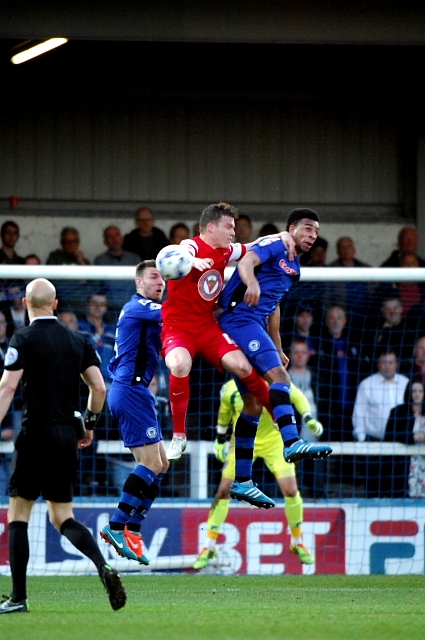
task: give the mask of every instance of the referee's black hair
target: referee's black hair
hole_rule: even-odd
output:
[[[291,211],[288,216],[286,226],[286,231],[288,231],[291,225],[297,225],[301,220],[306,218],[310,220],[313,220],[320,223],[319,217],[316,211],[308,208],[298,208]]]

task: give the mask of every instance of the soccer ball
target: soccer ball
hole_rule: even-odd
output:
[[[156,266],[165,280],[178,280],[188,275],[192,268],[192,259],[189,253],[179,245],[168,245],[159,252],[156,258]]]

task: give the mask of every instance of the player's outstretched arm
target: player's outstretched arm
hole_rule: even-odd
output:
[[[233,386],[236,390],[234,383],[230,380],[221,387],[220,394],[220,403],[218,411],[216,430],[216,437],[214,443],[214,452],[217,459],[222,463],[224,463],[227,456],[229,446],[229,442],[227,436],[233,420],[235,422],[239,414],[236,410],[234,404],[234,399],[235,393],[232,392]]]
[[[278,304],[275,310],[269,317],[268,320],[268,332],[274,343],[277,349],[281,359],[284,367],[287,368],[289,364],[289,359],[283,351],[282,348],[280,332],[280,317],[281,319],[280,308]]]
[[[294,260],[294,259],[296,255],[296,248],[294,239],[288,231],[283,231],[278,234],[286,248],[288,252],[288,258],[290,261]]]
[[[216,438],[214,442],[214,451],[216,458],[219,462],[224,463],[226,459],[229,445],[229,443],[226,439],[227,432],[228,430],[228,426],[217,424],[216,428],[217,430],[216,434]]]
[[[254,272],[255,267],[260,264],[260,259],[255,252],[248,252],[238,264],[237,268],[242,281],[246,285],[246,289],[244,297],[244,302],[249,306],[257,306],[260,298],[261,292],[260,286]]]
[[[202,258],[193,257],[192,260],[192,267],[193,267],[200,271],[205,271],[203,270],[210,269],[213,265],[213,260],[209,258],[204,259]]]
[[[282,241],[286,248],[288,252],[288,258],[291,262],[295,258],[296,254],[295,242],[291,235],[288,231],[284,231],[276,234],[271,234],[267,236],[262,236],[258,238],[254,241],[250,243],[245,244],[247,251],[253,246],[257,244],[266,237],[274,238],[279,237]]]

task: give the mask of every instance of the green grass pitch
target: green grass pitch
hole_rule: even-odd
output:
[[[337,640],[422,640],[425,636],[425,576],[232,576],[180,574],[174,575],[123,576],[128,596],[127,606],[116,613],[110,608],[108,599],[98,578],[93,576],[57,577],[31,577],[28,581],[31,613],[0,615],[0,640],[90,640],[94,639],[147,640],[261,640]],[[10,594],[10,578],[0,576],[0,593]]]

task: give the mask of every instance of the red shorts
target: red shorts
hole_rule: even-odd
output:
[[[222,372],[224,371],[221,362],[222,358],[229,352],[240,350],[234,342],[220,327],[214,317],[210,322],[198,327],[194,326],[180,325],[164,326],[161,334],[162,346],[162,354],[164,357],[172,350],[177,347],[182,347],[188,350],[191,356],[192,360],[198,355]]]

